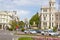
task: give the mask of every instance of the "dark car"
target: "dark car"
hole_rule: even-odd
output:
[[[38,33],[41,33],[41,30],[34,30]]]

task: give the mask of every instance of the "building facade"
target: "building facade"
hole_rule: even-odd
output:
[[[41,29],[53,29],[53,27],[55,27],[60,28],[60,11],[56,10],[56,8],[55,4],[56,4],[55,0],[50,0],[49,3],[49,5],[47,6],[43,6],[41,9],[41,14],[40,12],[41,18]]]
[[[3,29],[1,30],[8,28],[6,27],[10,27],[9,21],[10,22],[12,20],[17,20],[17,18],[16,11],[0,11],[0,29]]]

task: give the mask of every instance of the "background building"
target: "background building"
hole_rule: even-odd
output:
[[[0,29],[3,29],[1,30],[8,28],[6,27],[10,27],[9,21],[10,22],[12,20],[17,20],[17,18],[16,11],[0,11]]]
[[[53,27],[55,27],[60,28],[60,12],[56,10],[55,3],[56,3],[55,0],[50,0],[49,3],[49,5],[47,6],[43,6],[41,9],[41,15],[40,13],[41,17],[41,29],[53,29]]]

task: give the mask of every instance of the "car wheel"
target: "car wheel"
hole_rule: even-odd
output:
[[[30,34],[32,34],[31,32]]]
[[[44,35],[43,32],[42,35]]]
[[[51,34],[48,35],[51,36]]]
[[[26,35],[26,32],[25,33]]]

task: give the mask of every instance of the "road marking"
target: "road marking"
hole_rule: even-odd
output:
[[[14,38],[11,39],[14,40]]]

